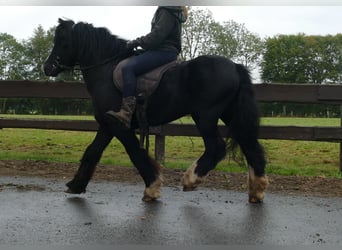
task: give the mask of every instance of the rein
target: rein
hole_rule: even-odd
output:
[[[57,59],[55,61],[55,65],[60,68],[66,70],[75,70],[84,71],[99,67],[104,65],[108,63],[116,60],[121,57],[123,57],[126,53],[127,55],[127,51],[124,51],[112,57],[107,58],[100,62],[96,64],[91,65],[82,67],[78,63],[73,66],[64,65],[59,63],[59,59],[57,56]],[[76,68],[75,67],[75,66],[80,66]]]
[[[108,63],[115,60],[121,56],[119,55],[118,55],[106,59],[99,63],[87,66],[81,67],[80,64],[75,64],[75,66],[70,66],[66,65],[60,64],[58,60],[55,61],[55,65],[60,68],[66,70],[71,70],[84,71],[99,67]],[[80,66],[78,67],[74,67],[76,66]]]

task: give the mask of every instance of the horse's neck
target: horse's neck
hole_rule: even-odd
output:
[[[117,38],[109,34],[106,34],[95,28],[79,25],[73,34],[73,39],[75,42],[75,49],[78,50],[78,62],[81,67],[88,67],[92,65],[96,65],[102,63],[107,59],[111,57],[114,57],[118,50],[118,45]]]
[[[92,48],[88,49],[83,48],[83,49],[79,54],[79,63],[82,69],[83,68],[90,68],[97,67],[110,63],[115,62],[117,63],[122,60],[132,55],[133,54],[125,51],[127,50],[123,49],[118,48],[120,47],[114,48],[110,48],[110,45],[106,46],[102,46],[104,47],[100,49],[102,50],[90,49]]]

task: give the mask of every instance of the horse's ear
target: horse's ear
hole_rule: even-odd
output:
[[[66,27],[70,25],[74,25],[75,24],[74,21],[68,19],[64,19],[60,18],[59,17],[58,22],[61,26]]]

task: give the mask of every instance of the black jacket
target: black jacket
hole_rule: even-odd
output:
[[[151,31],[146,35],[136,39],[139,44],[143,49],[148,50],[163,50],[174,51],[180,54],[181,48],[181,35],[182,23],[185,22],[186,18],[183,13],[181,7],[177,6],[162,6],[157,9],[152,20],[151,26]]]

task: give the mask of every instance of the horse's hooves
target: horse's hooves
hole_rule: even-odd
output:
[[[152,202],[157,200],[157,198],[148,196],[143,196],[142,201],[147,202]]]
[[[152,184],[145,188],[144,193],[142,200],[146,202],[150,202],[159,199],[161,195],[160,188],[162,184],[163,179],[161,175],[160,174]]]
[[[69,188],[63,192],[70,194],[71,194],[75,193],[70,189]]]
[[[79,194],[87,192],[85,190],[81,191],[75,191],[69,188],[65,191],[65,193],[72,194]]]
[[[261,199],[259,199],[255,197],[249,197],[249,202],[254,204],[258,204],[263,202],[263,200]]]
[[[196,186],[190,186],[192,187],[187,186],[183,186],[183,191],[186,192],[192,191],[196,190]]]

